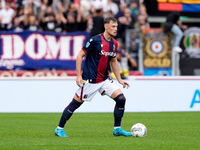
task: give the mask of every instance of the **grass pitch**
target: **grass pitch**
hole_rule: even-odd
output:
[[[54,131],[60,119],[61,113],[0,113],[0,150],[59,150],[63,149],[74,150],[143,150],[200,150],[200,112],[161,112],[159,113],[125,113],[122,123],[123,129],[130,131],[132,125],[139,122],[143,123],[147,128],[147,136],[143,138],[127,137],[116,137],[112,135],[113,127],[113,113],[75,113],[65,126],[65,131],[69,138],[60,138],[54,136]]]

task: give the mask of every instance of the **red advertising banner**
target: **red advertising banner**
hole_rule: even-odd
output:
[[[76,76],[76,72],[75,70],[71,70],[63,71],[65,70],[57,71],[30,71],[22,70],[20,71],[0,71],[0,77],[52,77],[56,76],[54,77],[71,76]]]
[[[76,71],[74,70],[65,70],[49,71],[39,71],[41,70],[35,71],[28,71],[24,70],[16,71],[6,71],[0,70],[0,77],[67,77],[67,76],[71,77],[76,76]],[[138,71],[130,71],[129,74],[131,76],[138,76],[142,75],[142,73]]]

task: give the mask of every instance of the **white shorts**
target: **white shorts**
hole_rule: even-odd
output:
[[[112,93],[118,89],[119,89],[118,85],[110,78],[109,78],[104,81],[100,83],[89,83],[88,80],[85,82],[83,82],[83,85],[77,90],[75,94],[79,97],[80,97],[81,100],[86,101],[91,101],[95,94],[98,92],[102,95],[109,95],[107,96],[111,97]]]

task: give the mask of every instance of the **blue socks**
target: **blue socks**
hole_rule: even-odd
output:
[[[121,126],[121,121],[124,114],[125,106],[126,99],[123,94],[120,94],[114,99],[116,103],[114,110],[114,126],[117,127]],[[81,106],[83,104],[79,102],[74,99],[70,102],[70,103],[64,110],[62,115],[60,119],[59,125],[58,126],[62,128],[64,128],[64,127],[66,123],[70,118],[75,110]]]
[[[121,126],[121,121],[124,114],[124,110],[125,104],[126,99],[123,94],[120,94],[114,99],[116,103],[114,110],[114,127],[118,127]]]
[[[64,110],[62,115],[58,126],[62,128],[64,128],[64,127],[66,123],[70,118],[75,110],[79,107],[80,107],[82,103],[79,102],[74,99],[70,102],[70,103]]]

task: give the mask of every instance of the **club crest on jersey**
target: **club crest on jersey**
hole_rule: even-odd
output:
[[[115,57],[116,55],[116,53],[112,52],[105,52],[104,50],[100,50],[102,51],[98,54],[103,55],[106,57],[106,56],[110,56]]]

